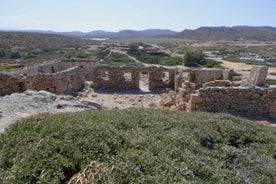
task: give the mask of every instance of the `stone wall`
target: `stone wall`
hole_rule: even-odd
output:
[[[190,98],[190,102],[189,103],[191,111],[219,112],[229,113],[237,115],[247,116],[251,117],[255,117],[276,118],[276,88],[263,88],[235,87],[231,88],[219,87],[211,87],[204,89],[202,88],[198,90],[198,94],[192,94]]]
[[[103,66],[99,66],[95,67],[92,78],[93,78],[93,87],[96,89],[139,89],[140,73],[148,73],[149,78],[149,82],[148,86],[149,90],[153,90],[159,88],[170,88],[174,89],[175,77],[175,69],[169,69],[161,67],[147,67],[143,68],[137,67],[115,67]]]
[[[266,84],[266,79],[268,71],[268,67],[266,66],[252,66],[249,78],[248,80],[252,86],[253,85],[262,86]]]
[[[64,59],[62,60],[55,60],[48,62],[46,62],[40,65],[28,67],[21,69],[13,73],[16,73],[14,74],[34,75],[43,73],[45,74],[49,73],[48,74],[59,72],[66,70],[70,68],[76,67],[78,66],[82,68],[83,70],[84,75],[87,80],[92,80],[92,74],[94,69],[98,64],[98,62],[94,60],[90,59]]]
[[[49,74],[41,74],[29,76],[26,77],[25,84],[27,89],[36,90],[44,90],[57,94],[76,94],[84,85],[85,78],[84,80],[84,78],[80,67],[74,67],[60,72]]]
[[[233,71],[228,69],[223,70],[219,69],[202,69],[200,70],[195,70],[189,71],[189,77],[188,77],[189,82],[195,83],[197,89],[201,87],[202,87],[203,84],[210,81],[219,80],[232,80],[233,75]]]
[[[22,76],[18,76],[10,73],[0,72],[0,96],[3,96],[11,94],[17,92],[22,92],[26,90],[26,88],[24,84],[24,77]]]
[[[95,60],[91,59],[65,59],[61,60],[61,61],[63,69],[67,69],[73,67],[80,66],[83,70],[84,75],[86,80],[93,80],[93,76],[92,78],[93,72],[95,67],[99,65],[99,62]]]
[[[114,89],[118,88],[123,89],[139,89],[139,69],[135,67],[113,67],[103,66],[99,66],[94,69],[94,70],[92,74],[93,82],[93,88],[98,89]]]
[[[149,90],[152,90],[160,88],[169,88],[174,89],[175,87],[175,69],[171,69],[160,67],[150,67],[143,69],[144,72],[148,72],[149,74]]]
[[[44,90],[58,94],[76,94],[84,85],[85,80],[82,71],[81,67],[75,67],[60,72],[52,73],[37,73],[33,75],[29,75],[19,74],[15,75],[14,73],[0,73],[0,96],[2,96],[17,92],[22,92],[28,89],[33,90]]]
[[[22,74],[26,76],[27,75],[35,75],[43,73],[50,73],[48,74],[59,72],[67,69],[70,67],[63,66],[61,61],[57,60],[53,60],[55,61],[47,62],[46,62],[42,64],[34,66],[24,68],[14,72],[14,74]]]

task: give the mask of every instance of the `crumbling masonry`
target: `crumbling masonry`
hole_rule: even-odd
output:
[[[268,67],[253,66],[248,80],[241,83],[232,82],[233,70],[205,69],[180,69],[160,67],[118,67],[102,66],[97,62],[93,60],[80,60],[72,59],[70,60],[63,60],[48,62],[41,65],[22,69],[18,71],[9,73],[0,72],[0,96],[8,95],[17,92],[22,92],[29,89],[34,90],[44,90],[59,94],[77,94],[83,87],[86,80],[93,80],[93,88],[98,89],[140,89],[139,82],[142,74],[146,74],[148,78],[148,89],[153,90],[161,88],[170,88],[176,92],[176,103],[182,104],[184,111],[192,111],[223,112],[239,115],[272,118],[276,119],[276,88],[265,86]]]

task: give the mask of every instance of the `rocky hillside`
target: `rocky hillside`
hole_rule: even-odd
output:
[[[181,38],[189,39],[204,40],[217,40],[221,39],[228,40],[235,40],[246,39],[264,41],[276,41],[276,28],[272,27],[260,27],[240,26],[236,26],[234,27],[201,27],[195,30],[189,30],[187,29],[179,33],[176,37]]]

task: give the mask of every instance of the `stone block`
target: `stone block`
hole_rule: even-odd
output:
[[[191,102],[196,104],[201,103],[202,103],[203,99],[197,94],[191,94]]]
[[[269,88],[269,96],[272,98],[276,98],[276,88]]]
[[[270,105],[269,111],[271,112],[275,112],[276,114],[276,105],[272,105],[271,107]]]
[[[269,114],[270,118],[272,118],[274,120],[276,120],[276,112],[272,112]]]
[[[266,66],[252,66],[249,78],[249,82],[253,84],[254,85],[261,86],[266,84],[266,79],[268,71],[268,67]]]

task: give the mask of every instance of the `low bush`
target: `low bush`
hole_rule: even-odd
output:
[[[199,113],[188,113],[173,111],[157,110],[129,109],[127,110],[117,110],[98,112],[86,112],[54,115],[29,119],[12,125],[0,136],[0,183],[6,184],[11,183],[69,183],[87,179],[89,183],[95,182],[104,183],[276,183],[276,129],[257,124],[243,119],[223,114]]]
[[[221,63],[223,62],[220,62],[210,59],[205,58],[199,61],[200,66],[201,65],[208,68],[223,68],[223,66],[221,66]]]

